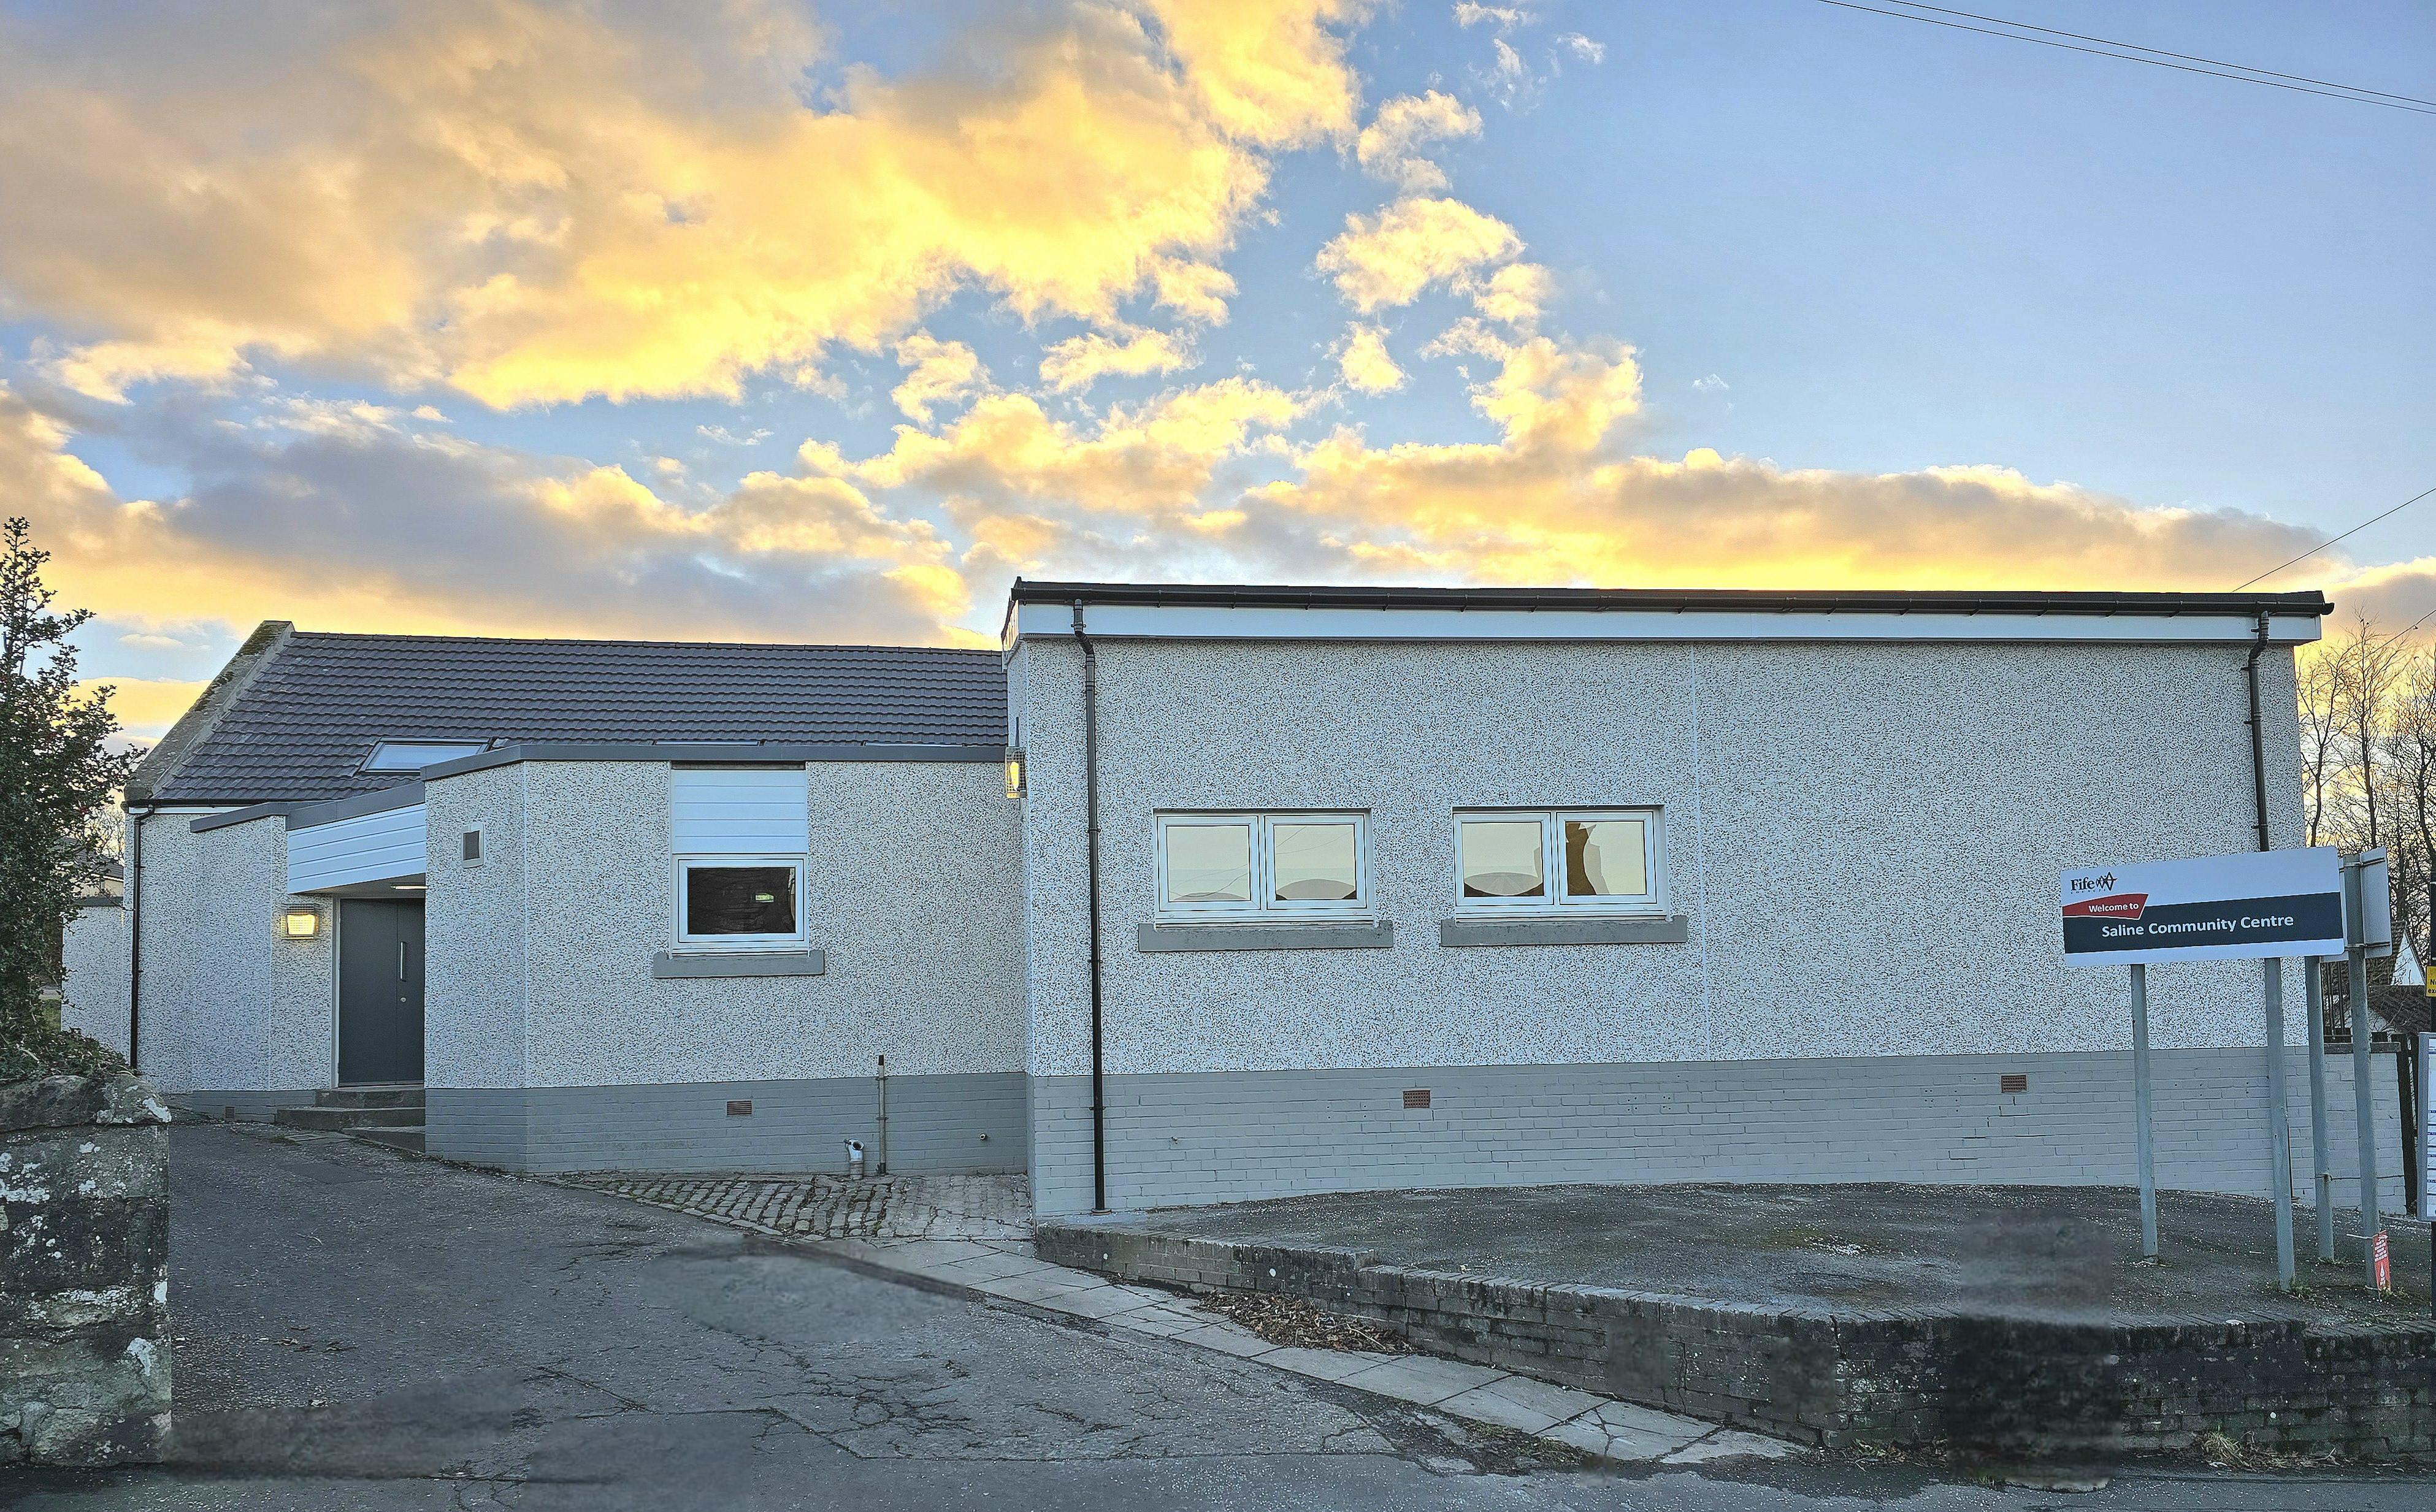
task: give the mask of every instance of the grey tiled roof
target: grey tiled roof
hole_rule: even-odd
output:
[[[940,649],[475,638],[299,632],[291,635],[154,794],[156,801],[245,803],[327,799],[395,786],[404,776],[357,771],[375,741],[392,739],[532,741],[753,740],[867,743],[993,743],[1005,739],[1005,680],[998,652]]]

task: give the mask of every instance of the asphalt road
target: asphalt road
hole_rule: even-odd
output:
[[[180,1448],[172,1465],[117,1472],[0,1472],[0,1505],[31,1508],[417,1509],[494,1505],[543,1509],[900,1509],[1467,1508],[1760,1512],[1764,1509],[2204,1509],[2208,1512],[2419,1512],[2436,1502],[2436,1478],[2231,1476],[2133,1471],[2089,1496],[2007,1488],[1901,1469],[1796,1465],[1630,1475],[1533,1462],[1527,1442],[1476,1438],[1445,1419],[1182,1345],[1101,1332],[1009,1305],[911,1285],[617,1197],[453,1169],[336,1138],[202,1126],[173,1133],[173,1278]]]

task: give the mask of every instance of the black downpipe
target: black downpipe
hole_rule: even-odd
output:
[[[2270,615],[2262,611],[2257,616],[2255,642],[2249,652],[2246,664],[2250,736],[2253,766],[2253,791],[2257,847],[2261,852],[2271,849],[2266,766],[2263,734],[2262,706],[2257,668],[2259,657],[2269,648],[2271,630]]]
[[[1072,633],[1082,651],[1087,837],[1087,863],[1094,1212],[1107,1212],[1104,1091],[1102,930],[1100,889],[1100,827],[1097,775],[1097,668],[1095,648],[1086,633],[1084,604],[1078,600],[1072,604]]]
[[[141,939],[140,913],[144,894],[140,879],[141,851],[140,835],[141,822],[149,809],[130,808],[126,814],[125,855],[121,884],[122,905],[127,913],[130,957],[128,1061],[130,1069],[140,1070],[139,1042],[141,964]]]

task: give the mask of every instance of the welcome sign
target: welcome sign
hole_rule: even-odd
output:
[[[2333,846],[2080,868],[2062,873],[2060,907],[2066,961],[2079,965],[2125,965],[2184,960],[2340,955],[2345,946],[2340,854]]]

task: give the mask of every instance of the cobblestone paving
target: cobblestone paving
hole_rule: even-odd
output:
[[[608,1173],[566,1176],[561,1180],[676,1210],[773,1234],[811,1238],[1029,1240],[1034,1231],[1028,1184],[1023,1175],[886,1176],[856,1180],[832,1175],[693,1177]]]

